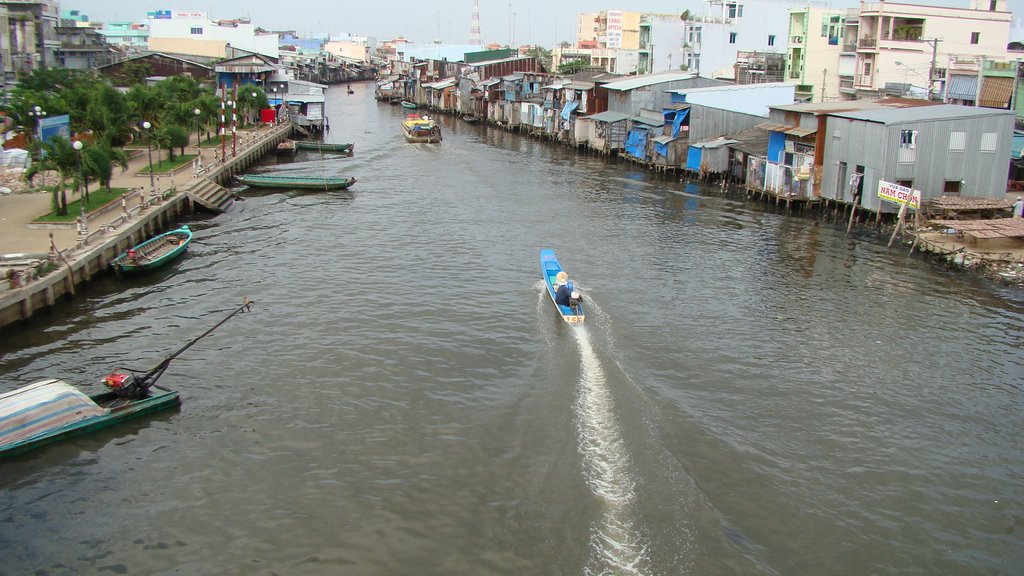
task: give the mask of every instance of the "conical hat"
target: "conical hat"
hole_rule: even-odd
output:
[[[557,273],[556,278],[556,282],[559,283],[563,283],[567,282],[568,278],[568,274],[564,271],[561,271]]]

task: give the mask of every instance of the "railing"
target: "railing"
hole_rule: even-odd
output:
[[[878,43],[878,39],[875,37],[863,37],[858,39],[858,48],[865,48],[872,49],[877,47]]]
[[[858,47],[857,42],[855,41],[851,43],[844,43],[842,46],[842,52],[851,53],[856,52]]]
[[[804,37],[802,36],[792,36],[790,39],[790,44],[793,45],[802,45],[804,42]]]

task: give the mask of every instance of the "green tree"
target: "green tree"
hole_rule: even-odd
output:
[[[174,153],[173,149],[177,147],[181,149],[181,154],[185,155],[185,148],[189,143],[189,131],[185,127],[175,124],[170,124],[163,127],[161,131],[166,137],[165,143],[170,153],[170,160],[174,161]]]
[[[66,186],[68,181],[77,182],[78,162],[77,152],[72,146],[71,142],[61,136],[55,136],[47,142],[35,141],[33,145],[39,148],[42,154],[40,158],[34,161],[25,173],[26,179],[30,184],[36,174],[46,171],[56,171],[60,177],[60,184],[52,191],[51,205],[54,212],[63,215],[67,215],[67,205]]]
[[[150,65],[146,63],[137,61],[127,61],[122,67],[120,72],[114,79],[117,85],[127,87],[144,84],[146,79],[154,74]]]

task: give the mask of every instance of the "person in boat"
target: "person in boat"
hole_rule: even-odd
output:
[[[134,249],[129,249],[127,253],[127,259],[130,260],[136,260],[138,259],[138,255],[136,250]]]
[[[575,312],[578,308],[582,301],[582,297],[579,292],[575,290],[573,283],[569,281],[567,272],[561,271],[556,276],[556,282],[555,301],[557,305],[569,307]]]

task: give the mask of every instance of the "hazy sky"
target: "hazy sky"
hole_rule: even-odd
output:
[[[161,2],[130,0],[61,0],[62,9],[79,9],[95,21],[145,21],[147,11],[160,9],[202,11],[212,18],[221,19],[249,16],[257,26],[272,30],[295,30],[301,34],[319,34],[349,32],[389,40],[400,35],[415,42],[428,42],[439,39],[446,43],[468,43],[473,0],[435,0],[431,3],[420,0],[295,0],[290,2],[250,0],[168,0]],[[611,9],[678,14],[687,8],[696,13],[704,13],[706,4],[697,0],[637,0],[621,1],[559,0],[555,2],[540,0],[479,0],[482,39],[486,43],[538,44],[549,47],[560,41],[574,39],[577,13]],[[968,7],[970,0],[905,0],[903,2],[942,6]],[[1015,17],[1024,16],[1024,0],[1009,0],[1008,5]],[[856,0],[837,0],[831,3],[835,7],[856,6]]]

